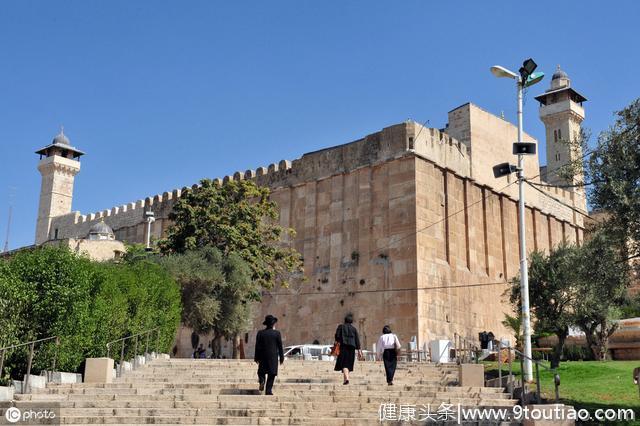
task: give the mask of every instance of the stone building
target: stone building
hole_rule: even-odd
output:
[[[121,258],[126,251],[124,243],[115,239],[112,229],[102,221],[93,225],[85,238],[72,238],[52,239],[45,242],[41,245],[68,247],[69,250],[79,255],[87,256],[94,261],[102,261],[117,260]]]
[[[499,162],[514,161],[511,147],[517,136],[517,127],[469,102],[450,111],[446,129],[426,128],[412,121],[392,125],[356,141],[305,154],[298,159],[236,173],[217,181],[251,179],[272,189],[272,197],[279,204],[281,225],[296,229],[295,240],[283,242],[292,245],[303,255],[306,283],[265,293],[254,317],[257,330],[266,312],[277,316],[286,344],[309,343],[316,339],[324,343],[332,342],[334,329],[348,311],[354,314],[365,345],[370,349],[385,324],[391,324],[404,343],[415,337],[419,346],[434,338],[453,339],[456,334],[476,341],[479,331],[490,330],[498,337],[511,335],[500,323],[510,308],[503,298],[509,280],[519,272],[518,241],[524,236],[529,250],[547,250],[562,241],[582,242],[584,226],[582,215],[573,209],[586,212],[586,200],[581,192],[546,186],[545,195],[527,186],[526,235],[520,236],[517,224],[517,186],[514,177],[495,179],[491,168]],[[85,215],[71,210],[73,177],[79,170],[79,153],[69,143],[55,142],[39,152],[45,155],[39,166],[43,179],[36,242],[87,235],[91,227],[102,220],[112,228],[117,240],[141,243],[146,241],[145,211],[153,210],[156,220],[151,227],[152,238],[160,238],[169,227],[168,213],[185,188],[166,192],[124,205]],[[554,153],[553,128],[574,130],[577,110],[583,118],[582,100],[570,89],[567,74],[553,76],[551,91],[539,97],[542,117],[547,127],[547,149]],[[525,175],[534,182],[541,182],[538,155],[525,158]],[[255,332],[245,335],[247,354],[252,354]],[[536,141],[531,135],[525,135],[525,141]],[[560,157],[554,167],[567,159]]]

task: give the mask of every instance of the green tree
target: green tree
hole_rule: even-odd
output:
[[[220,250],[212,247],[205,247],[200,249],[187,251],[183,253],[163,256],[158,258],[159,263],[171,273],[181,286],[183,306],[182,322],[198,333],[214,332],[214,355],[219,355],[218,346],[222,337],[234,340],[234,357],[239,357],[239,335],[249,329],[251,317],[250,302],[258,297],[260,288],[256,282],[252,280],[251,270],[246,262],[236,253],[223,254]]]
[[[505,319],[501,322],[505,328],[509,329],[513,332],[515,340],[515,346],[517,350],[522,350],[522,314],[520,309],[517,310],[517,315],[513,316],[505,313]]]
[[[603,228],[592,232],[589,238],[579,249],[577,261],[578,281],[577,287],[580,297],[576,300],[574,313],[576,325],[585,333],[587,345],[593,353],[595,359],[605,360],[608,349],[608,339],[616,331],[618,323],[614,320],[619,318],[620,312],[620,307],[624,304],[629,284],[629,267],[626,257],[625,244],[618,242],[606,233]]]
[[[281,227],[278,223],[278,209],[276,203],[270,199],[270,190],[265,187],[260,187],[250,180],[232,181],[219,185],[208,179],[203,179],[199,187],[185,191],[176,203],[169,217],[173,222],[165,239],[159,242],[160,251],[165,254],[178,253],[208,246],[218,248],[223,254],[236,253],[246,262],[251,270],[252,279],[261,287],[270,288],[277,284],[287,286],[291,277],[300,274],[302,270],[301,256],[292,248],[283,243],[284,238],[291,238],[295,236],[294,230]]]
[[[574,311],[576,300],[580,297],[576,284],[576,261],[578,256],[576,247],[563,244],[551,251],[549,255],[539,251],[531,252],[529,259],[529,300],[533,323],[536,333],[553,333],[559,338],[551,356],[551,367],[557,367],[560,361],[563,348],[571,326],[575,324]],[[512,280],[511,295],[511,302],[517,306],[521,306],[519,277]]]
[[[601,132],[593,149],[588,148],[589,133],[582,130],[579,136],[573,140],[562,142],[570,145],[571,149],[585,153],[564,167],[559,173],[567,179],[576,179],[578,185],[586,188],[590,204],[593,209],[607,212],[607,218],[605,224],[608,234],[617,238],[628,241],[629,258],[640,257],[640,99],[636,99],[624,109],[616,113],[616,119],[613,125],[605,131]]]
[[[606,131],[601,133],[594,153],[586,163],[586,175],[593,184],[589,192],[591,204],[594,208],[604,210],[610,214],[608,224],[610,231],[625,238],[629,243],[630,255],[640,256],[640,99],[637,99],[624,109],[618,112],[616,122]]]

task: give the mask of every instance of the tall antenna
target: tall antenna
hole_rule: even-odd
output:
[[[8,220],[6,235],[6,237],[3,252],[8,252],[9,250],[9,241],[10,231],[12,216],[12,206],[10,203],[9,207]]]
[[[5,242],[4,245],[3,252],[8,252],[9,250],[9,242],[10,232],[12,217],[13,197],[15,188],[13,187],[9,187],[9,199],[8,220],[6,234]]]

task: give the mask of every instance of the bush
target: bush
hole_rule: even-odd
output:
[[[562,359],[566,361],[585,361],[593,359],[593,355],[591,351],[585,346],[579,345],[564,345],[562,355]]]
[[[80,372],[85,357],[106,356],[106,342],[160,326],[160,350],[167,351],[173,341],[180,319],[180,292],[176,283],[160,266],[145,262],[129,264],[98,263],[75,255],[65,248],[43,247],[19,252],[8,260],[0,262],[0,347],[52,336],[60,336],[60,345],[57,349],[57,370]],[[26,370],[26,349],[9,352],[5,364],[4,372],[0,372],[0,378],[20,378]],[[56,351],[55,344],[51,342],[36,346],[33,369],[34,373],[50,368]],[[129,353],[135,343],[130,342],[126,348]]]

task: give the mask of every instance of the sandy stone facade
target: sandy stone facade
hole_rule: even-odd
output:
[[[309,153],[291,162],[286,160],[216,179],[220,185],[229,180],[251,179],[272,189],[272,198],[279,204],[281,225],[296,229],[295,240],[282,242],[294,246],[303,256],[305,282],[263,293],[263,301],[255,310],[255,330],[259,329],[266,313],[276,315],[286,344],[332,343],[335,328],[350,311],[355,317],[365,347],[370,349],[386,323],[391,325],[405,344],[413,337],[420,348],[433,339],[454,339],[455,335],[476,341],[479,331],[492,331],[498,337],[512,337],[501,323],[510,308],[503,296],[510,279],[519,273],[518,243],[525,237],[528,250],[548,250],[563,241],[581,244],[584,237],[585,194],[573,188],[542,186],[539,191],[526,185],[526,234],[521,237],[517,223],[517,184],[514,176],[495,179],[491,168],[500,162],[516,162],[511,148],[517,137],[517,127],[469,102],[448,112],[448,125],[441,131],[408,121],[385,128],[356,141]],[[161,238],[170,226],[168,215],[186,187],[87,215],[71,211],[73,178],[79,170],[82,152],[72,147],[62,132],[48,146],[36,152],[42,156],[39,168],[43,176],[36,245],[51,239],[75,241],[86,237],[94,226],[104,222],[119,241],[144,244],[148,235],[144,212],[153,210],[156,220],[151,227],[151,241]],[[552,77],[551,88],[538,97],[541,117],[547,127],[547,149],[554,160],[541,170],[537,154],[525,157],[524,168],[526,178],[535,184],[571,158],[556,141],[559,132],[574,135],[584,114],[581,101],[587,100],[572,89],[567,74],[559,70]],[[243,337],[246,356],[252,356],[255,331]],[[188,330],[182,330],[179,342],[187,341]],[[524,141],[536,142],[534,138],[525,134]],[[188,354],[190,347],[177,349]]]
[[[116,240],[98,241],[91,240],[84,238],[80,239],[76,238],[67,238],[59,240],[49,240],[42,245],[51,246],[67,247],[73,252],[79,255],[88,257],[92,260],[100,262],[120,259],[126,251],[124,243]]]
[[[256,330],[267,312],[278,317],[286,344],[332,342],[334,329],[347,312],[353,312],[365,346],[370,349],[385,324],[391,324],[404,343],[415,335],[419,346],[434,338],[454,338],[454,333],[475,340],[479,331],[490,330],[497,336],[510,337],[500,322],[510,309],[502,299],[509,279],[518,273],[517,184],[506,178],[496,180],[491,173],[492,166],[501,161],[514,160],[510,150],[516,134],[514,125],[469,103],[449,112],[449,125],[444,131],[425,127],[410,121],[391,126],[357,141],[303,155],[300,159],[236,173],[221,180],[254,179],[258,184],[269,186],[280,209],[280,224],[294,228],[298,236],[290,243],[303,255],[306,283],[265,293],[262,304],[256,308]],[[112,228],[117,240],[142,243],[147,239],[144,212],[151,209],[157,218],[151,229],[153,239],[161,237],[169,227],[168,214],[184,188],[85,216],[76,211],[51,218],[50,231],[55,229],[59,238],[84,238],[95,223],[103,221]],[[583,217],[562,203],[586,211],[586,203],[580,193],[554,188],[546,190],[561,203],[527,187],[527,241],[529,250],[546,250],[563,240],[579,243],[583,237]],[[526,159],[525,174],[539,182],[537,155]],[[252,355],[255,331],[246,335],[246,355]]]

